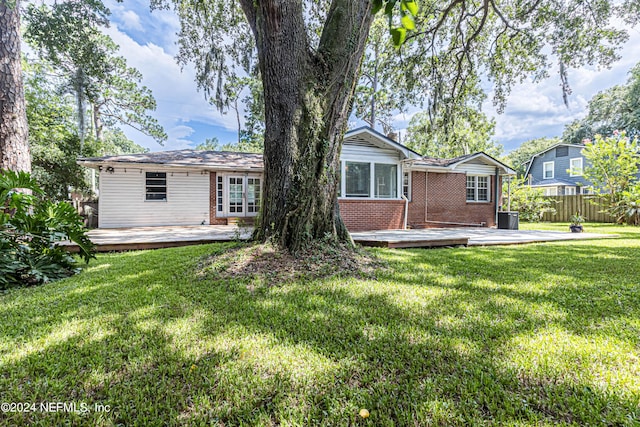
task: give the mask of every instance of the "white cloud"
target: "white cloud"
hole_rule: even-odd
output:
[[[187,67],[182,71],[173,57],[166,52],[164,48],[151,43],[140,45],[128,35],[114,27],[104,30],[120,47],[120,52],[127,60],[128,65],[136,68],[143,74],[142,84],[150,88],[157,102],[158,108],[152,114],[166,130],[183,129],[188,126],[179,126],[190,122],[198,122],[210,125],[217,125],[232,130],[236,128],[235,120],[229,115],[221,115],[205,100],[203,94],[197,91],[195,80],[195,73],[192,67]],[[128,136],[136,142],[153,150],[165,149],[166,150],[179,148],[193,142],[187,138],[193,134],[193,127],[190,133],[180,133],[168,132],[169,138],[162,148],[151,138],[134,131],[123,129]]]
[[[127,10],[123,11],[120,17],[122,19],[125,29],[141,31],[145,31],[141,23],[139,15],[134,12],[135,11]]]
[[[496,118],[496,138],[509,151],[530,138],[561,136],[565,126],[577,119],[584,117],[590,99],[597,93],[618,84],[626,83],[628,72],[637,62],[640,57],[640,33],[632,28],[630,32],[630,39],[621,50],[621,58],[608,69],[601,69],[597,67],[587,67],[569,70],[568,79],[573,92],[569,97],[569,108],[564,106],[557,69],[551,70],[551,77],[539,83],[526,82],[514,87],[508,99],[504,114],[498,116],[490,102],[485,103],[484,108],[486,113]]]

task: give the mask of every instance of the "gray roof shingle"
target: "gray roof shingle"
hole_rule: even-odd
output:
[[[264,167],[262,154],[218,151],[181,150],[169,151],[118,155],[78,159],[81,164],[117,163],[138,164],[156,164],[170,166],[177,166],[207,168],[216,168],[261,169]]]

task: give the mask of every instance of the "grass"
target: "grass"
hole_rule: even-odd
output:
[[[286,425],[592,425],[639,425],[640,417],[640,229],[586,224],[587,231],[620,233],[621,238],[505,247],[370,251],[386,261],[387,267],[376,272],[376,278],[300,275],[272,287],[268,275],[229,276],[222,274],[236,243],[101,255],[81,275],[45,286],[14,290],[0,295],[0,393],[1,402],[73,402],[88,412],[0,413],[0,425]],[[108,405],[109,412],[94,411],[95,404]],[[358,415],[363,407],[371,412],[366,420]],[[221,254],[218,264],[212,264],[210,255]]]

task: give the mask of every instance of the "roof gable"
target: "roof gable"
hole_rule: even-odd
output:
[[[369,127],[366,126],[346,132],[343,141],[343,145],[371,144],[381,148],[393,149],[394,150],[400,152],[405,159],[416,159],[421,157],[420,154],[397,142]]]
[[[483,152],[478,152],[471,154],[465,155],[450,159],[439,159],[425,156],[425,157],[411,163],[415,166],[425,168],[434,168],[454,170],[460,166],[466,164],[483,164],[496,167],[502,170],[502,173],[508,175],[513,175],[516,173],[513,169],[489,155]]]
[[[577,147],[581,149],[585,146],[581,144],[576,144],[562,143],[562,142],[553,145],[544,150],[539,152],[535,154],[526,162],[527,166],[525,173],[525,176],[528,176],[531,168],[536,158],[537,158],[561,146],[566,146],[571,148],[575,148]],[[568,154],[571,155],[571,153]]]

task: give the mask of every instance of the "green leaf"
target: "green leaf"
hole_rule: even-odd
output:
[[[408,30],[415,30],[415,24],[414,20],[412,16],[408,14],[403,14],[401,18],[401,23],[404,28]]]
[[[390,30],[390,32],[392,36],[393,42],[396,47],[400,47],[404,42],[406,40],[407,30],[406,28],[394,28]]]
[[[396,3],[396,0],[388,0],[386,4],[384,14],[389,16],[390,18],[393,14],[393,9]]]
[[[374,15],[376,14],[382,9],[383,5],[383,1],[381,0],[373,0],[373,8],[372,12]]]
[[[413,0],[402,0],[402,7],[410,12],[413,17],[416,17],[418,13],[419,7],[417,3]]]

